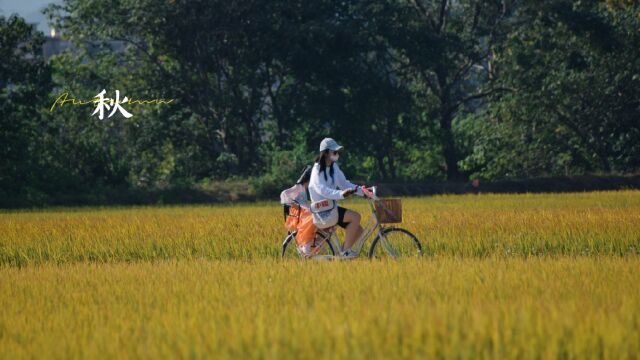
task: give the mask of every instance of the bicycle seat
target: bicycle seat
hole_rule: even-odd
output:
[[[337,226],[338,225],[335,225],[330,227],[321,229],[319,228],[315,231],[318,233],[330,233],[334,232]]]

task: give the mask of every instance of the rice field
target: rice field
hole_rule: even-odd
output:
[[[151,207],[67,208],[0,212],[0,358],[475,358],[588,358],[635,359],[640,355],[640,190],[565,194],[440,196],[403,199],[404,226],[421,239],[426,254],[422,259],[321,262],[278,259],[279,245],[285,233],[281,208],[276,202],[235,205]],[[348,199],[343,205],[367,213],[366,202]]]

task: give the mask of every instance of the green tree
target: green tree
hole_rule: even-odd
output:
[[[47,148],[49,125],[44,119],[42,115],[46,108],[47,96],[51,88],[50,68],[44,61],[42,53],[43,34],[35,31],[32,25],[28,24],[20,17],[14,15],[7,18],[0,16],[0,95],[0,199],[19,196],[36,199],[44,195],[39,189],[49,186],[46,177],[50,170]]]
[[[435,121],[438,133],[437,141],[441,148],[447,178],[451,180],[460,178],[459,163],[463,156],[457,148],[452,123],[458,112],[466,106],[477,107],[479,100],[494,93],[507,90],[501,87],[493,86],[494,70],[492,58],[497,45],[502,41],[512,17],[513,6],[507,1],[436,1],[414,0],[413,1],[387,2],[385,7],[379,8],[382,32],[390,44],[389,53],[395,60],[396,72],[408,82],[418,104],[428,119]]]
[[[477,142],[476,151],[466,162],[467,166],[491,176],[514,176],[566,175],[586,172],[609,173],[624,173],[639,169],[640,159],[637,155],[640,148],[640,63],[637,58],[637,50],[640,46],[638,5],[612,7],[600,2],[549,1],[534,5],[521,7],[519,17],[522,26],[516,27],[497,54],[497,60],[500,71],[499,82],[504,86],[517,89],[507,95],[494,98],[487,116],[490,120],[483,125],[493,129],[509,130],[510,135],[501,133],[502,148],[494,141],[486,143]],[[492,153],[490,157],[478,155]]]

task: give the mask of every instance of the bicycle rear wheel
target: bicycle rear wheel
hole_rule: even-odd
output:
[[[294,233],[287,235],[282,244],[282,248],[281,255],[282,258],[303,258],[302,254],[298,251]],[[336,255],[333,247],[330,241],[324,241],[318,250],[317,255]]]
[[[398,228],[384,228],[373,241],[369,251],[369,258],[377,257],[376,258],[390,257],[394,258],[405,257],[418,257],[422,255],[422,247],[416,236],[406,229]]]

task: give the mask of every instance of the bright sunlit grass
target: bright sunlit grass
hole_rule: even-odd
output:
[[[282,220],[282,210],[276,202],[232,206],[201,206],[61,209],[31,212],[10,212],[0,214],[0,265],[22,266],[43,263],[66,263],[79,261],[110,262],[168,259],[249,259],[272,258],[278,256],[279,244],[286,234]],[[404,227],[415,233],[422,242],[426,254],[432,256],[461,256],[465,257],[551,255],[637,255],[640,250],[640,191],[623,191],[617,192],[583,193],[555,195],[488,195],[444,196],[404,199]],[[366,215],[368,210],[365,201],[355,199],[344,203]]]

